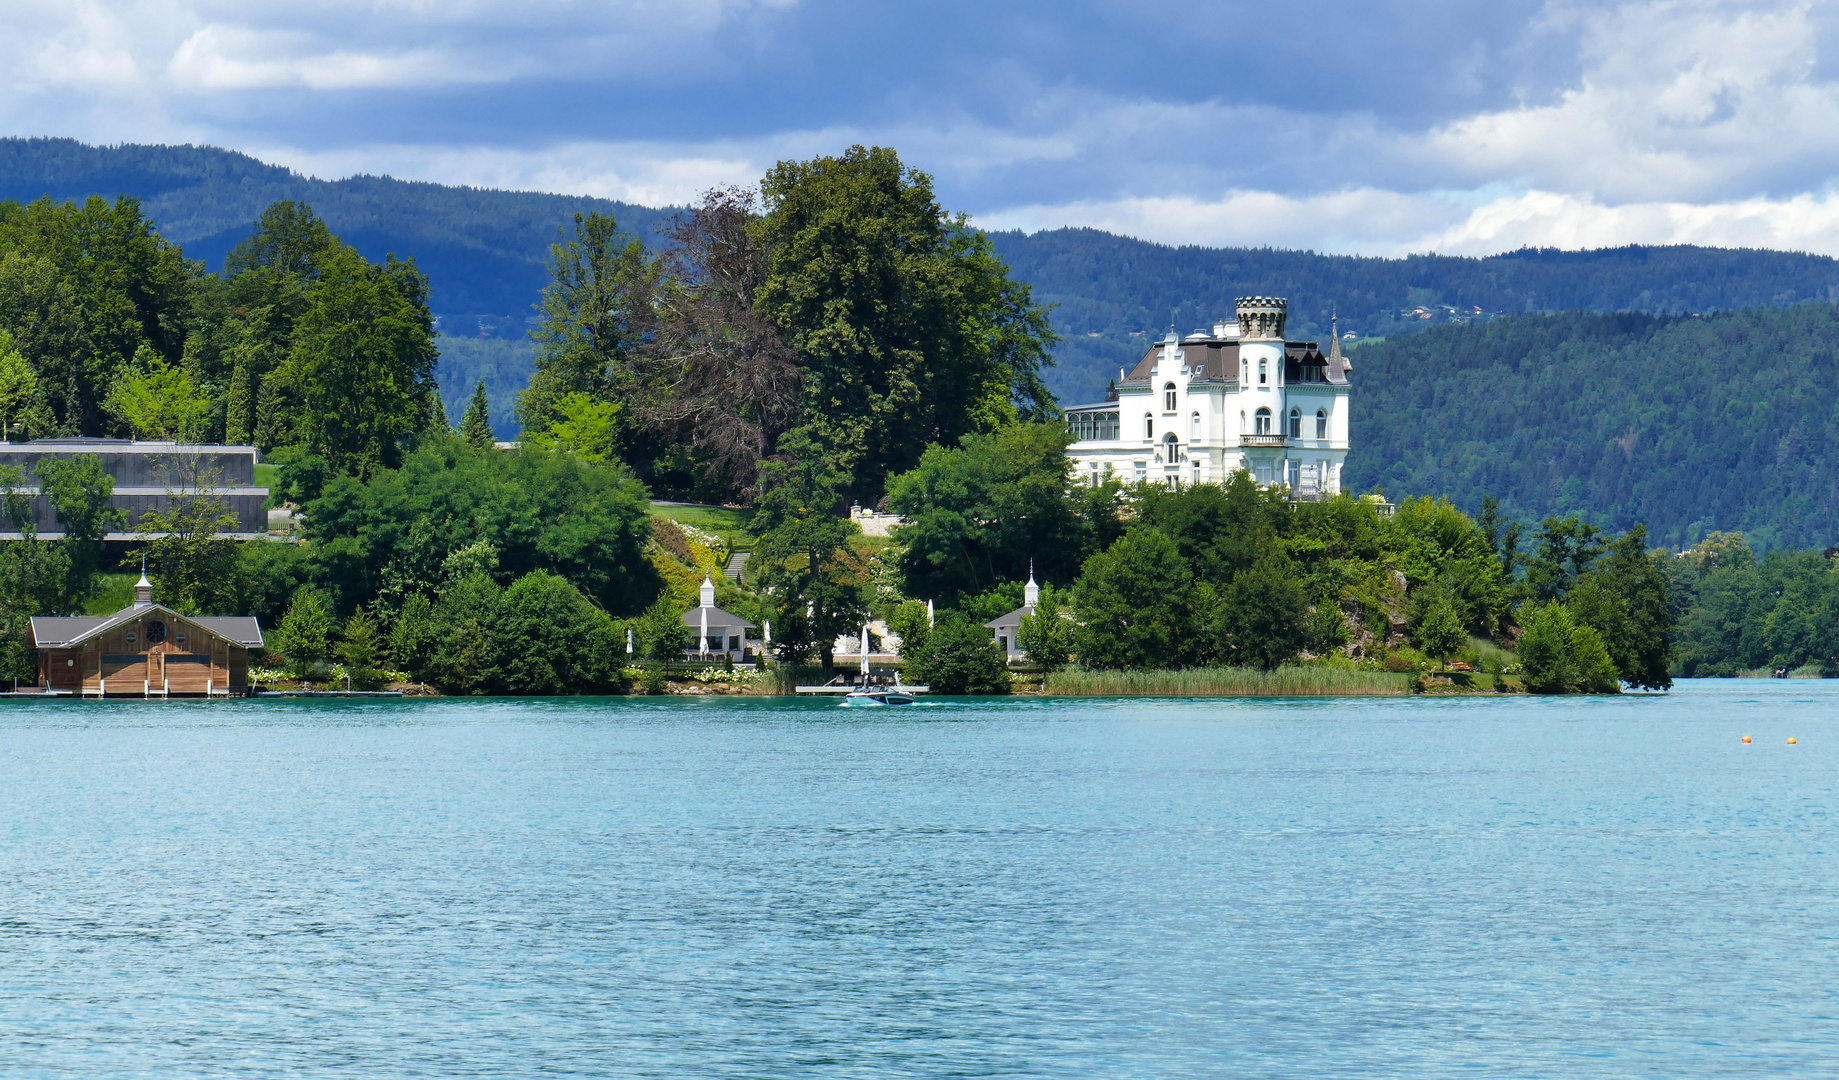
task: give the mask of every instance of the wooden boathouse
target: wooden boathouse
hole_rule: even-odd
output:
[[[254,617],[188,617],[152,601],[152,587],[144,573],[136,586],[134,606],[108,616],[31,618],[31,634],[39,655],[40,692],[91,697],[242,696],[249,692],[249,650],[264,645],[258,622]]]

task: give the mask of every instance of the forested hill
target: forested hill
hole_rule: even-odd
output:
[[[576,212],[614,212],[624,228],[654,244],[676,212],[582,197],[457,187],[364,176],[335,181],[313,179],[240,153],[209,147],[127,145],[97,148],[70,139],[0,138],[0,199],[82,199],[94,194],[110,199],[123,194],[137,197],[164,237],[183,245],[186,255],[217,271],[229,249],[251,232],[254,219],[275,200],[307,201],[333,232],[373,260],[389,252],[415,259],[432,280],[434,310],[449,316],[448,324],[476,315],[507,316],[518,334],[546,278],[547,247]]]
[[[1448,326],[1360,347],[1351,352],[1356,386],[1347,483],[1363,491],[1380,484],[1389,496],[1446,492],[1460,505],[1475,509],[1486,493],[1521,520],[1571,512],[1619,530],[1644,521],[1657,542],[1678,548],[1714,530],[1742,530],[1757,547],[1822,547],[1839,542],[1839,305],[1813,303],[1693,318],[1614,315],[1515,316],[1483,324]]]
[[[1759,250],[1637,246],[1590,251],[1522,250],[1485,258],[1420,255],[1400,259],[1323,255],[1307,251],[1160,245],[1085,228],[991,234],[998,251],[1020,279],[1033,284],[1037,300],[1056,305],[1053,321],[1063,340],[1050,382],[1065,401],[1092,400],[1118,368],[1136,361],[1146,343],[1173,325],[1183,334],[1229,316],[1238,295],[1277,295],[1291,300],[1290,337],[1325,341],[1336,308],[1344,331],[1380,337],[1509,313],[1564,311],[1694,313],[1839,299],[1839,261],[1823,256]]]

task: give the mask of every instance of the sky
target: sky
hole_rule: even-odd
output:
[[[360,172],[420,180],[595,195],[651,205],[683,204],[711,185],[754,183],[774,161],[837,152],[855,143],[887,145],[934,178],[942,203],[990,229],[1088,225],[1170,244],[1261,245],[1363,254],[1487,254],[1529,245],[1583,248],[1653,242],[1765,247],[1839,254],[1839,2],[1487,0],[1259,0],[946,0],[925,4],[827,0],[287,0],[9,0],[0,10],[0,131],[108,143],[203,143],[235,149],[330,180]]]

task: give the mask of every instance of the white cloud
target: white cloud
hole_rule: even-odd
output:
[[[1818,184],[1832,175],[1839,144],[1839,84],[1821,70],[1818,43],[1834,12],[1804,1],[1771,5],[1695,0],[1655,0],[1581,16],[1583,76],[1553,102],[1470,116],[1405,142],[1449,170],[1442,182],[1519,180],[1533,186],[1623,200],[1727,198],[1786,184]]]
[[[1391,256],[1420,252],[1485,255],[1527,246],[1577,249],[1639,244],[1686,244],[1795,250],[1839,256],[1839,194],[1804,194],[1782,199],[1757,198],[1719,203],[1648,202],[1606,205],[1588,197],[1540,191],[1501,196],[1474,206],[1472,198],[1455,193],[1403,194],[1372,189],[1359,189],[1327,195],[1294,198],[1271,192],[1234,192],[1216,201],[1168,198],[1021,207],[978,216],[981,227],[1033,230],[1064,225],[1087,226],[1172,245],[1251,246],[1270,244],[1345,253]]]

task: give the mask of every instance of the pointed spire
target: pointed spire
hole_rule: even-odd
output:
[[[142,560],[141,576],[135,587],[135,607],[143,607],[152,605],[152,584],[147,576],[146,567],[146,557],[143,551]]]
[[[713,607],[715,603],[716,589],[709,574],[705,573],[705,580],[700,587],[700,606],[706,608]]]
[[[1034,578],[1033,561],[1031,557],[1029,578],[1024,588],[1024,606],[1031,608],[1038,607],[1040,599],[1040,590]]]

